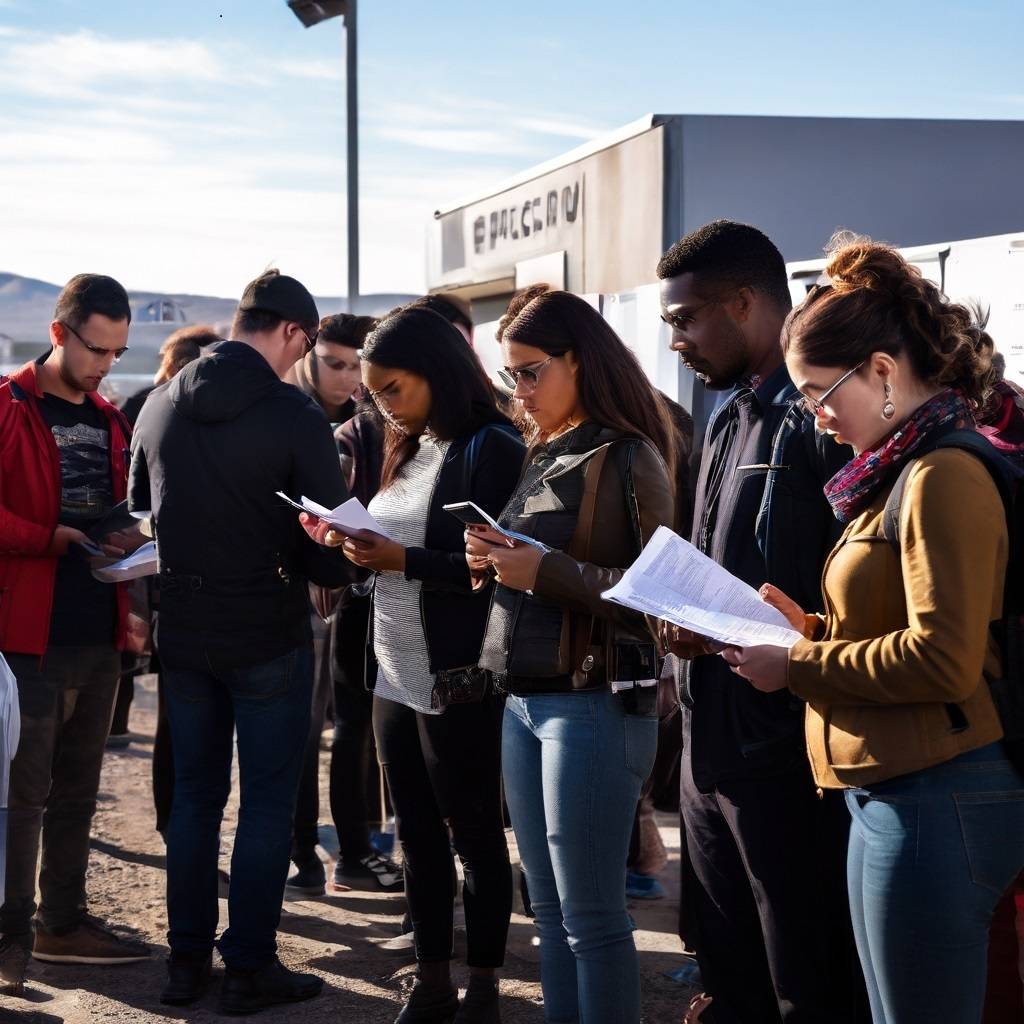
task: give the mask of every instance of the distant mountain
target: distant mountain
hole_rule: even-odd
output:
[[[10,273],[0,273],[0,334],[8,336],[18,343],[39,344],[45,342],[48,325],[52,318],[54,305],[61,289],[59,285]],[[130,291],[134,321],[145,322],[145,308],[155,302],[169,302],[184,319],[175,318],[179,324],[192,323],[228,324],[232,318],[237,304],[237,299],[178,293],[164,293],[149,291]],[[381,315],[395,306],[410,301],[414,296],[404,294],[378,293],[358,297],[355,312],[364,315]],[[347,310],[347,300],[343,297],[316,297],[321,316]],[[173,329],[175,323],[164,323],[168,329]]]

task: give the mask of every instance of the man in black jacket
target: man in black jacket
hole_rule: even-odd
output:
[[[230,923],[217,944],[227,970],[220,998],[224,1011],[241,1013],[317,995],[321,979],[288,971],[276,957],[276,933],[288,864],[295,797],[310,718],[312,663],[308,580],[335,587],[349,578],[341,553],[317,546],[304,535],[293,510],[274,494],[306,495],[332,508],[348,495],[329,424],[318,404],[280,378],[315,342],[319,319],[312,295],[297,281],[270,270],[248,285],[236,315],[230,340],[216,345],[149,396],[134,434],[129,498],[132,509],[151,510],[160,558],[161,609],[157,632],[175,760],[175,797],[167,835],[169,980],[161,1001],[179,1006],[200,998],[207,982],[218,917],[217,862],[221,816],[230,788],[233,730],[238,733],[241,803],[232,859],[229,904]]]
[[[679,677],[684,747],[681,769],[681,811],[688,856],[683,858],[687,937],[694,944],[717,1024],[829,1024],[856,1019],[858,981],[845,889],[845,849],[849,820],[842,802],[816,796],[803,740],[803,706],[787,692],[765,695],[744,684],[699,636],[668,626],[669,648],[682,658]],[[781,355],[780,332],[791,303],[784,259],[769,239],[754,227],[718,220],[681,239],[659,263],[663,317],[672,329],[671,347],[710,389],[732,391],[708,424],[694,503],[692,541],[699,549],[756,589],[770,581],[811,611],[821,607],[819,576],[840,529],[823,494],[823,485],[853,454],[814,430],[813,420],[802,411]]]

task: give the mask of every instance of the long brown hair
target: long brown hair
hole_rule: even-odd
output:
[[[783,352],[795,348],[811,366],[854,367],[876,352],[884,352],[894,357],[905,352],[916,374],[928,384],[959,388],[978,410],[982,409],[997,376],[992,363],[994,343],[967,306],[951,302],[892,246],[840,232],[831,241],[826,272],[831,284],[813,290],[803,304],[795,308],[786,319],[782,334]]]
[[[645,437],[661,455],[672,474],[677,444],[676,430],[661,393],[651,384],[636,357],[599,313],[585,300],[569,292],[550,290],[544,285],[537,285],[514,296],[499,324],[496,338],[537,348],[554,357],[573,351],[579,366],[576,379],[580,402],[591,420],[624,433]]]

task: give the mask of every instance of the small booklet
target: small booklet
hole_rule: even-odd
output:
[[[638,558],[615,587],[603,593],[602,598],[670,622],[721,643],[739,647],[767,645],[790,649],[801,637],[780,612],[764,602],[756,590],[730,573],[666,527],[659,527]]]
[[[277,496],[298,510],[308,513],[327,522],[339,532],[346,535],[366,531],[387,537],[387,533],[356,497],[352,498],[333,509],[328,509],[303,495],[298,503],[281,491],[277,491]]]
[[[123,582],[146,576],[155,575],[158,571],[158,560],[155,542],[150,541],[122,559],[92,570],[93,577],[102,582],[112,583]]]

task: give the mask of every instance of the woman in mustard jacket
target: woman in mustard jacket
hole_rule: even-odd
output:
[[[844,789],[852,820],[848,860],[849,903],[875,1024],[978,1024],[984,1000],[989,922],[1001,894],[1024,864],[1024,778],[1007,758],[1000,723],[985,679],[999,677],[1000,654],[989,625],[1001,617],[1009,538],[1003,502],[987,465],[969,451],[934,446],[944,433],[972,427],[992,379],[992,341],[893,249],[863,240],[837,247],[826,271],[832,283],[817,289],[788,318],[782,338],[789,372],[821,429],[852,445],[857,455],[825,488],[836,515],[848,527],[824,567],[825,616],[807,616],[787,597],[767,585],[762,594],[804,633],[794,648],[728,648],[722,656],[760,691],[789,690],[807,703],[806,728],[809,757],[819,787]],[[896,478],[911,464],[900,508],[899,553],[886,537],[882,515]]]

